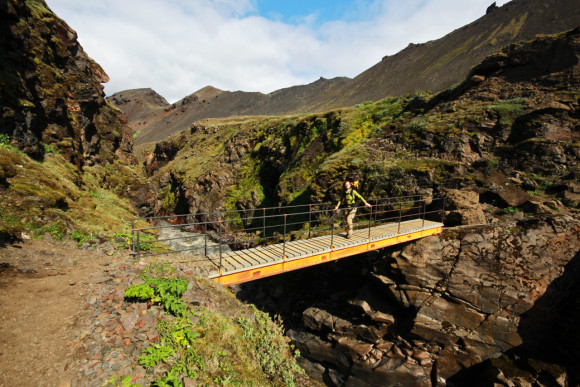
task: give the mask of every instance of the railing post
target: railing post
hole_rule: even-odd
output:
[[[373,207],[370,208],[370,210],[369,223],[368,238],[370,244],[371,238],[371,231],[372,223]]]
[[[284,214],[284,222],[283,239],[283,261],[285,261],[286,255],[285,257],[286,241],[286,232],[287,218],[287,214]]]
[[[308,231],[308,238],[312,237],[311,236],[311,228],[312,210],[312,204],[309,204],[309,214]]]
[[[131,222],[132,229],[131,232],[131,250],[134,254],[135,252],[135,222],[133,219]]]
[[[443,204],[442,202],[441,219],[441,223],[444,224],[445,210],[445,198],[442,199]]]
[[[266,236],[266,220],[265,222],[266,214],[266,208],[263,208],[263,237],[265,240]]]
[[[204,226],[204,254],[206,258],[208,257],[207,244],[207,223],[205,223]]]
[[[399,217],[398,226],[398,230],[397,234],[399,235],[400,234],[400,230],[402,217],[402,202],[400,199],[399,204]]]
[[[137,234],[137,245],[136,243],[137,249],[137,259],[140,260],[140,231],[138,231]]]
[[[334,210],[332,210],[331,225],[331,241],[330,246],[331,252],[333,249],[333,243],[334,233],[335,215],[336,211]]]
[[[424,228],[424,227],[426,215],[426,202],[423,198],[423,212],[422,229]]]
[[[221,274],[222,266],[222,220],[219,220],[218,226],[219,232],[219,259],[220,263],[219,266],[220,270],[220,274]]]

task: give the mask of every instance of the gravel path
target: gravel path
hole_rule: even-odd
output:
[[[89,251],[78,249],[74,244],[59,242],[28,241],[21,244],[0,248],[0,386],[100,386],[111,377],[132,375],[134,383],[147,385],[145,371],[136,365],[141,351],[150,342],[158,340],[155,328],[164,312],[157,306],[149,307],[144,303],[132,303],[124,301],[124,289],[137,281],[140,273],[152,260],[143,259],[137,263],[131,254],[101,250]],[[155,260],[187,261],[186,256],[170,255]],[[186,274],[195,274],[191,270],[181,266]]]

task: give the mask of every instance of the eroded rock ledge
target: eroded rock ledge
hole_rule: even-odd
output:
[[[509,377],[532,381],[543,377],[557,384],[579,381],[571,360],[580,358],[578,333],[574,332],[580,317],[577,298],[580,252],[580,215],[558,215],[485,226],[475,226],[446,229],[442,235],[427,238],[398,248],[383,255],[365,258],[372,267],[367,276],[371,279],[349,303],[360,311],[361,316],[352,319],[339,317],[321,308],[309,307],[302,314],[303,328],[290,330],[288,335],[299,349],[308,372],[331,385],[431,386],[436,385],[455,385],[454,381],[470,370],[478,370],[487,359],[502,359],[503,363],[513,363],[513,359],[529,358],[540,359],[514,377],[493,362],[492,380],[503,383]]]

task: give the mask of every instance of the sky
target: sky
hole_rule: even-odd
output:
[[[329,79],[342,76],[353,78],[379,62],[385,55],[394,55],[411,43],[418,44],[437,39],[484,16],[491,0],[203,0],[46,0],[48,7],[77,32],[79,41],[88,55],[101,65],[111,79],[104,87],[108,96],[127,89],[151,88],[172,103],[210,85],[223,90],[269,93],[283,88],[311,83],[322,77]],[[505,1],[496,1],[497,6],[505,5]]]

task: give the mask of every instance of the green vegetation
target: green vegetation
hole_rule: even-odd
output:
[[[128,172],[129,176],[134,176],[136,172],[129,172],[131,168],[124,166],[112,167],[87,167],[82,174],[58,153],[47,153],[43,162],[35,161],[20,151],[10,146],[0,146],[0,189],[4,185],[0,202],[0,231],[12,235],[26,231],[37,238],[49,233],[55,239],[62,239],[68,234],[79,243],[80,235],[91,235],[104,240],[111,240],[114,234],[122,231],[127,228],[126,220],[137,216],[130,202],[113,191],[123,191],[123,185],[109,186],[127,178],[117,177]],[[128,186],[125,182],[125,193]]]
[[[44,15],[51,15],[50,11],[45,7],[41,1],[35,0],[26,0],[26,3],[31,10],[39,17],[41,17]]]
[[[161,194],[163,198],[162,209],[168,211],[173,211],[175,210],[176,202],[176,195],[175,188],[171,185],[167,185],[163,190]]]
[[[366,143],[374,138],[380,138],[388,125],[398,125],[403,118],[403,111],[410,98],[388,98],[377,102],[368,102],[355,107],[322,114],[260,118],[242,117],[222,120],[206,130],[199,130],[187,135],[183,133],[174,136],[164,142],[164,147],[180,150],[171,162],[159,170],[159,174],[170,173],[181,184],[184,190],[211,176],[220,180],[221,190],[204,199],[214,201],[217,209],[229,210],[286,204],[302,204],[310,202],[312,197],[328,200],[327,195],[328,185],[321,186],[317,184],[321,176],[328,176],[332,181],[333,187],[339,185],[343,175],[350,170],[362,170],[375,156],[368,151]],[[161,188],[159,197],[163,209],[170,211],[174,209],[176,201],[174,188],[167,185]],[[186,143],[196,147],[184,147]]]
[[[361,181],[361,194],[368,197],[398,196],[416,193],[421,185],[435,187],[462,180],[462,184],[473,184],[479,179],[476,174],[452,176],[461,163],[452,160],[463,157],[464,152],[477,152],[482,140],[481,127],[485,117],[499,118],[501,124],[509,124],[528,107],[528,99],[517,96],[503,99],[491,104],[483,100],[460,100],[446,101],[426,111],[431,95],[425,93],[397,98],[388,98],[326,113],[278,117],[240,117],[213,122],[213,127],[194,132],[189,136],[181,134],[169,140],[170,148],[180,148],[174,160],[156,173],[161,174],[170,173],[179,180],[183,190],[191,190],[200,181],[218,177],[222,189],[200,200],[211,200],[216,208],[230,210],[268,206],[301,204],[334,200],[342,184],[341,179],[347,173],[356,171]],[[488,150],[484,155],[489,171],[501,171],[504,159]],[[174,190],[162,186],[160,200],[168,211],[175,203]],[[197,144],[189,150],[184,144]],[[383,142],[388,146],[381,149]]]
[[[29,228],[33,231],[33,235],[37,238],[42,238],[45,234],[49,234],[55,240],[59,241],[63,239],[65,235],[65,228],[63,224],[54,223],[39,227],[35,224],[31,224]]]
[[[294,375],[302,372],[294,360],[287,356],[288,351],[286,342],[282,339],[284,333],[282,327],[282,322],[274,323],[267,314],[253,307],[253,316],[249,317],[239,317],[238,322],[242,329],[242,333],[243,337],[249,340],[248,349],[255,353],[262,368],[268,375],[275,375],[281,378],[286,386],[295,386]],[[294,355],[299,357],[299,352],[295,351]]]
[[[548,196],[551,189],[555,183],[554,179],[556,178],[552,176],[546,176],[541,173],[528,173],[527,176],[529,179],[534,181],[537,185],[536,189],[532,191],[528,191],[529,194],[535,196],[539,197],[544,196]]]
[[[500,164],[500,159],[497,157],[493,155],[490,155],[487,159],[486,161],[489,169],[492,171],[496,170],[499,168]]]
[[[155,264],[145,269],[141,276],[142,283],[134,284],[126,289],[125,296],[127,300],[143,301],[162,306],[168,315],[156,325],[160,340],[144,348],[139,359],[139,365],[151,371],[154,386],[182,386],[182,378],[186,376],[200,385],[274,385],[295,386],[304,373],[298,365],[284,337],[280,323],[275,323],[264,313],[252,307],[234,320],[219,312],[201,307],[195,310],[185,303],[182,296],[190,286],[186,280],[177,277],[173,267],[161,264]],[[131,386],[131,376],[108,379],[104,385]],[[161,375],[157,374],[156,367],[159,363],[166,363],[165,372]],[[236,307],[237,312],[245,310],[240,306]],[[233,301],[221,301],[226,304]]]
[[[135,299],[143,301],[150,301],[155,304],[159,304],[164,306],[167,312],[175,316],[184,318],[189,317],[185,305],[179,296],[187,290],[188,284],[185,280],[173,278],[165,278],[149,277],[145,271],[141,276],[144,283],[132,286],[126,289],[125,293],[125,297],[129,299]]]
[[[82,232],[73,231],[68,235],[70,236],[72,240],[76,241],[79,248],[85,243],[86,243],[95,237],[91,236],[93,235],[87,235],[82,233]]]
[[[510,206],[502,209],[502,213],[507,215],[512,214],[514,214],[520,211],[518,208],[515,208]]]
[[[264,190],[260,182],[258,164],[255,160],[247,159],[237,172],[236,179],[237,184],[229,186],[227,192],[227,199],[225,203],[225,210],[235,210],[239,209],[237,205],[239,203],[251,203],[255,205],[252,207],[258,207],[260,203],[262,203],[265,198]]]
[[[144,387],[141,385],[132,383],[132,377],[130,376],[120,376],[116,377],[112,377],[106,381],[103,385],[103,387],[109,386],[116,387]]]
[[[140,251],[154,251],[160,253],[164,252],[171,251],[164,243],[156,241],[156,236],[150,233],[146,232],[138,232],[135,238],[135,243],[138,244]],[[119,233],[114,234],[119,236]]]
[[[10,143],[10,139],[8,135],[6,134],[0,134],[0,148],[4,148],[8,147]]]
[[[45,153],[56,154],[57,152],[57,150],[52,146],[47,144],[43,144],[43,148]]]
[[[498,101],[498,102],[489,106],[489,109],[496,111],[500,117],[500,124],[511,125],[518,116],[522,114],[527,105],[525,98],[517,97],[515,98]]]

